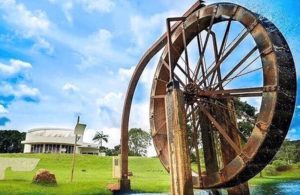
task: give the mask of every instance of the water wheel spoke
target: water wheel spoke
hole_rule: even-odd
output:
[[[222,56],[218,62],[216,62],[214,67],[204,76],[203,77],[201,81],[199,83],[200,86],[205,80],[210,77],[212,73],[216,71],[219,67],[233,51],[244,39],[249,33],[248,29],[247,31],[242,34],[241,37],[236,40],[228,50],[227,48],[224,52],[226,51],[223,56]]]
[[[199,55],[200,57],[197,62],[195,74],[194,77],[194,81],[198,80],[197,79],[196,73],[197,73],[196,71],[200,69],[201,68],[202,77],[205,76],[206,69],[205,66],[205,57],[203,51],[202,41],[201,34],[197,34],[196,39],[197,37],[197,43]],[[206,81],[204,81],[204,84],[203,82],[205,89],[207,86]],[[203,57],[200,56],[204,55],[203,56]]]
[[[231,112],[235,113],[235,109],[230,109],[230,108],[219,101],[216,102],[218,103],[210,104],[217,110],[218,110],[217,112],[221,113],[225,111],[226,109],[227,113]],[[230,128],[232,128],[237,132],[238,132],[239,135],[241,139],[245,142],[247,142],[247,138],[246,137],[239,129],[232,121],[233,120],[225,120],[230,123],[229,124]]]
[[[215,60],[217,63],[219,60],[219,56],[217,43],[216,36],[214,32],[211,32],[213,45],[213,48]],[[218,73],[220,73],[220,67],[218,67],[213,73],[210,81],[209,86],[212,86],[213,82],[215,78],[215,75]]]
[[[218,83],[216,87],[213,89],[215,89],[221,85],[222,85],[222,83],[230,77],[241,65],[243,65],[246,60],[257,50],[257,46],[255,45],[253,49],[249,52],[248,53],[240,62],[236,64],[228,74],[222,79],[220,83]]]
[[[190,73],[189,69],[190,71],[189,65],[188,52],[187,48],[186,35],[184,23],[182,23],[183,25],[182,31],[183,39],[184,50],[185,58],[185,69],[187,73],[188,82],[187,80],[186,83],[190,82],[193,80],[190,77]]]
[[[222,108],[224,110],[232,111],[232,110],[222,103],[218,101],[214,101],[210,100],[210,101],[203,99],[197,101],[201,104],[205,103],[211,105],[209,106],[214,106],[220,108]]]
[[[230,18],[229,20],[226,27],[222,41],[219,52],[218,57],[220,58],[222,54],[224,51],[227,41],[229,32],[231,25],[232,20]]]
[[[186,58],[185,56],[186,59],[185,59],[181,56],[179,51],[174,47],[171,45],[171,46],[175,53],[178,53],[176,54],[180,55],[180,59],[182,60],[185,65],[186,70],[185,72],[189,74],[191,73],[193,76],[195,75],[193,71],[189,66],[189,64],[188,55],[187,55],[188,53],[185,54]],[[187,53],[187,50],[186,51]],[[178,63],[177,64],[178,66]]]
[[[202,61],[204,57],[204,54],[206,50],[210,34],[211,30],[212,30],[212,26],[214,22],[216,11],[211,18],[209,27],[208,28],[206,36],[204,43],[204,45],[202,51],[202,55],[199,57],[201,58],[200,61]],[[195,71],[195,74],[194,81],[196,81],[198,77],[199,72],[199,68],[201,67],[197,67]]]
[[[226,86],[232,81],[236,78],[249,74],[257,71],[262,69],[262,67],[258,67],[260,68],[257,68],[253,70],[247,71],[249,72],[242,73],[242,71],[233,77],[230,78],[226,80],[227,82],[228,83],[224,84],[224,88]]]
[[[188,80],[190,82],[192,82],[193,81],[188,72],[187,72],[177,63],[176,62],[176,67],[178,67],[178,68],[185,76]]]
[[[219,53],[218,57],[219,55],[218,61],[220,60],[219,58],[223,56],[224,51],[228,49],[239,37],[241,37],[242,34],[246,28],[243,29],[234,39],[226,48],[226,45],[229,31],[229,27],[227,26],[228,29],[225,30],[225,34],[227,31],[226,39],[223,39],[222,41],[223,47],[222,44],[219,52]],[[216,65],[217,61],[216,59],[208,68],[207,70],[210,70],[214,65],[215,63]],[[202,74],[202,78],[201,76],[199,79],[203,78],[205,74]],[[200,40],[201,42],[201,39]]]
[[[199,97],[209,97],[218,98],[237,97],[253,97],[262,96],[262,94],[263,92],[268,90],[269,91],[276,90],[276,87],[271,87],[274,89],[269,89],[269,87],[253,87],[251,88],[247,88],[231,89],[227,89],[212,91],[199,91],[197,95]]]
[[[186,117],[187,119],[191,117],[194,112],[198,111],[198,107],[195,107],[193,106],[190,112],[187,112]]]
[[[212,123],[213,125],[218,131],[227,142],[233,149],[236,153],[236,154],[240,154],[240,149],[235,143],[229,136],[226,131],[217,121],[207,110],[207,109],[200,105],[199,107],[200,109],[207,117]]]
[[[185,87],[185,84],[176,73],[173,72],[174,78],[180,83],[182,87]],[[170,71],[170,67],[169,66],[165,61],[166,60],[162,60],[163,64],[168,70],[169,71]]]

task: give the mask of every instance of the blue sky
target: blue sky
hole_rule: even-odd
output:
[[[77,114],[81,115],[82,122],[87,123],[88,128],[86,140],[89,140],[96,130],[101,130],[110,135],[109,147],[118,144],[120,137],[120,120],[124,97],[130,77],[135,66],[145,51],[165,31],[165,17],[180,16],[193,4],[195,0],[155,0],[151,1],[125,0],[42,0],[38,1],[26,0],[0,0],[0,109],[0,129],[18,129],[24,131],[36,127],[64,127],[73,128]],[[300,18],[297,12],[300,8],[300,2],[296,0],[283,1],[277,0],[267,1],[263,0],[251,1],[233,1],[269,18],[282,32],[286,38],[291,48],[297,68],[300,62]],[[149,96],[155,61],[153,61],[143,75],[135,96],[130,125],[132,127],[141,127],[149,130],[148,114]],[[300,105],[298,104],[293,122],[288,137],[294,139],[300,139]],[[207,1],[208,4],[215,1]]]

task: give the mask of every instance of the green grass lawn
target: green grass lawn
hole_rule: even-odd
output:
[[[0,157],[26,157],[39,158],[40,161],[36,169],[31,172],[12,172],[10,169],[6,170],[6,178],[4,181],[0,181],[0,194],[73,194],[111,194],[106,188],[107,184],[117,182],[117,180],[112,179],[112,158],[86,155],[77,155],[73,183],[70,183],[70,180],[72,155],[60,154],[0,154]],[[169,191],[169,177],[157,158],[129,157],[129,170],[133,172],[131,179],[132,190],[139,192],[165,192]],[[265,176],[262,178],[256,177],[250,181],[250,185],[255,185],[265,183],[281,182],[285,180],[296,179],[300,179],[300,169],[295,166],[294,169],[288,172],[281,173],[277,176]],[[36,184],[32,184],[32,179],[36,172],[39,168],[44,168],[55,174],[58,184],[57,186],[41,186]]]
[[[116,182],[118,181],[112,178],[112,157],[103,157],[87,155],[77,155],[76,159],[73,184],[70,181],[72,155],[62,154],[0,154],[0,157],[18,157],[39,158],[40,160],[35,170],[31,172],[14,172],[9,169],[6,172],[6,178],[4,181],[0,181],[0,194],[71,194],[111,194],[106,188],[107,184]],[[157,192],[168,191],[169,188],[168,183],[169,179],[168,175],[161,165],[157,158],[151,158],[131,157],[129,160],[129,168],[133,173],[131,180],[132,189],[135,191],[152,192]],[[44,168],[55,174],[58,184],[57,186],[41,186],[36,184],[32,184],[32,179],[37,170],[42,168]]]
[[[299,165],[293,165],[293,167],[291,170],[283,172],[276,172],[279,174],[275,176],[267,176],[263,170],[263,176],[262,178],[258,175],[249,181],[250,185],[259,185],[263,183],[264,184],[279,183],[294,180],[300,180],[300,167],[297,166]]]

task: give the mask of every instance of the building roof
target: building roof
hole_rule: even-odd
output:
[[[75,134],[74,135],[74,130],[70,129],[60,128],[34,128],[36,129],[31,129],[27,132],[25,141],[22,141],[23,144],[44,143],[50,143],[69,144],[74,144]],[[82,138],[78,141],[79,146],[82,141]]]
[[[28,133],[41,136],[52,137],[75,137],[73,129],[61,128],[36,128],[28,130]]]

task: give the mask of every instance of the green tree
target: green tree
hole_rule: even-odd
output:
[[[140,128],[133,128],[129,130],[129,155],[134,156],[146,156],[147,152],[147,148],[151,145],[151,138],[150,134],[144,131]]]
[[[25,140],[26,133],[24,132],[20,132],[16,130],[0,130],[0,153],[19,153],[23,152],[23,147],[24,147],[21,143],[21,141]]]
[[[101,152],[102,145],[104,140],[107,144],[108,140],[108,138],[109,136],[104,134],[103,131],[99,132],[98,130],[93,138],[93,141],[97,141],[99,144],[99,149]]]
[[[241,101],[239,98],[235,98],[237,99],[234,99],[234,104],[235,108],[236,116],[239,122],[238,123],[238,127],[240,131],[246,138],[250,137],[252,131],[254,127],[255,121],[257,117],[255,113],[256,112],[256,108],[246,102]]]
[[[255,111],[256,111],[255,107],[252,106],[246,102],[241,101],[239,98],[235,98],[237,99],[234,99],[234,103],[236,112],[238,118],[242,118],[244,116],[255,117]]]
[[[297,157],[299,150],[297,150],[297,142],[293,141],[290,141],[286,139],[281,146],[281,147],[277,154],[276,155],[275,159],[284,161],[286,164],[290,164],[296,162],[297,162]]]
[[[120,145],[115,145],[117,146],[113,146],[115,147],[111,149],[110,148],[102,147],[101,151],[104,151],[105,152],[107,156],[118,156],[116,155],[120,154]]]
[[[247,120],[243,120],[239,122],[238,123],[239,130],[241,131],[246,138],[250,137],[250,135],[254,127],[254,124],[250,121],[246,119]]]

